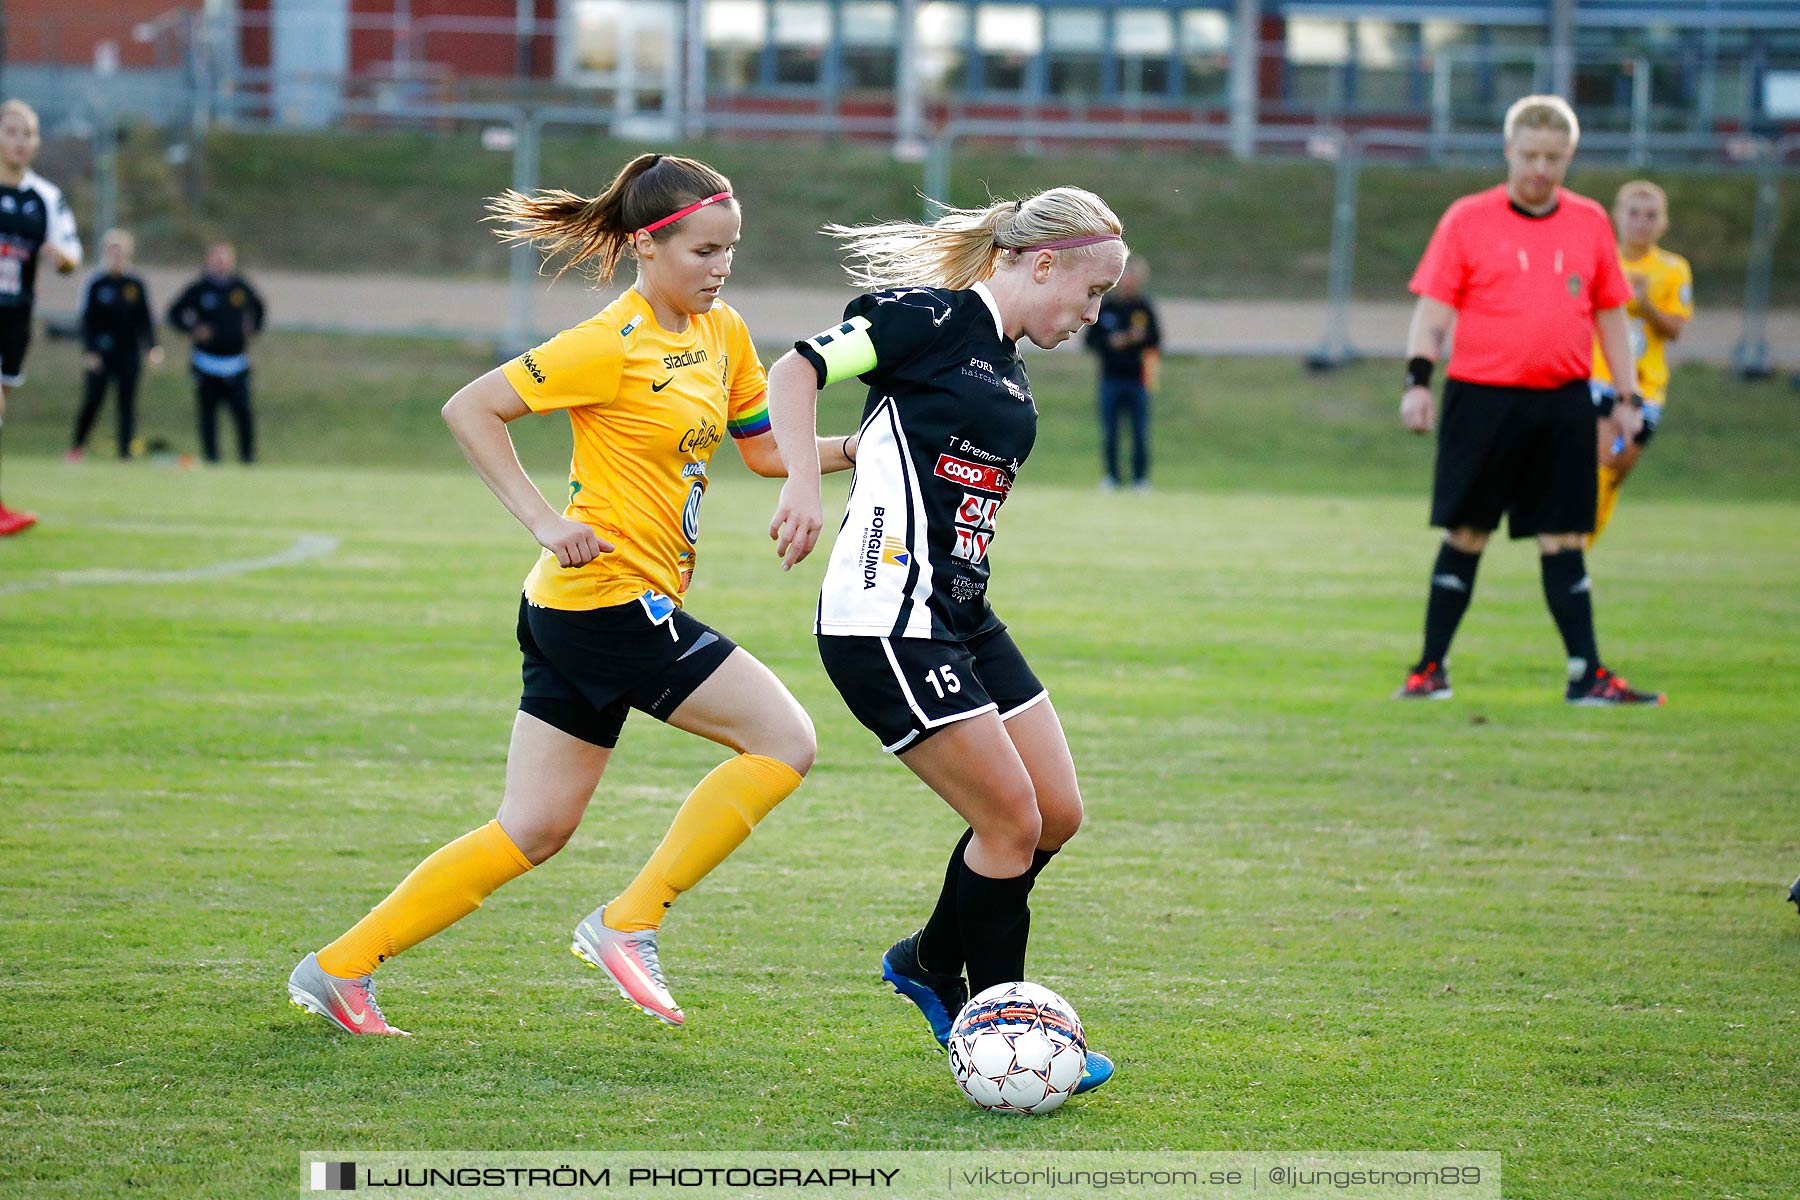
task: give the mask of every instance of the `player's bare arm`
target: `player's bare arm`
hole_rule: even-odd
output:
[[[773,478],[785,478],[788,473],[772,431],[751,438],[737,439],[736,444],[742,458],[751,471],[761,476]],[[817,437],[814,442],[822,473],[827,474],[852,468],[854,464],[854,449],[859,435],[853,434],[846,437]]]
[[[768,531],[781,557],[784,572],[806,558],[817,543],[823,524],[820,484],[822,468],[818,453],[789,453],[784,449],[782,456],[788,475]],[[814,367],[792,350],[776,362],[768,373],[771,434],[780,448],[817,445],[817,410],[818,382]]]
[[[443,407],[442,416],[477,474],[515,518],[566,568],[581,566],[616,547],[601,539],[589,525],[566,518],[548,505],[521,465],[506,425],[531,411],[498,367],[460,389]]]
[[[1622,306],[1598,311],[1595,315],[1595,324],[1604,357],[1619,397],[1636,399],[1637,392],[1636,365],[1630,351],[1629,328],[1625,308]],[[1612,417],[1627,442],[1634,438],[1642,426],[1642,414],[1636,403],[1621,402],[1614,407]]]

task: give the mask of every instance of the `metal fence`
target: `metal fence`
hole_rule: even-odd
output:
[[[1255,132],[1257,155],[1311,158],[1334,172],[1323,336],[1307,361],[1323,370],[1359,356],[1349,333],[1354,297],[1360,176],[1365,163],[1495,164],[1502,146],[1496,133],[1374,129],[1351,132],[1327,124],[1263,127]],[[1768,322],[1783,187],[1800,177],[1800,134],[1778,139],[1600,131],[1583,136],[1580,155],[1587,166],[1639,165],[1647,158],[1659,164],[1659,172],[1751,176],[1756,179],[1743,293],[1743,323],[1733,358],[1741,374],[1767,374],[1771,367]],[[919,172],[924,216],[950,198],[959,155],[971,157],[995,142],[1025,142],[1046,155],[1075,151],[1152,145],[1181,153],[1229,154],[1233,132],[1222,125],[1150,126],[1135,122],[1048,123],[963,117],[932,129]],[[492,146],[511,150],[511,187],[527,193],[539,186],[543,135],[553,127],[617,132],[618,111],[584,106],[483,104],[400,105],[378,99],[345,103],[345,121],[379,118],[388,123],[481,128]],[[764,135],[855,136],[881,141],[896,136],[894,117],[709,112],[697,127],[707,136]],[[538,333],[533,307],[540,292],[536,254],[523,247],[512,250],[506,344],[528,346]],[[109,125],[92,130],[96,228],[112,224],[118,194],[117,159]]]
[[[636,126],[652,137],[687,131],[714,112],[773,111],[847,119],[902,108],[914,88],[924,128],[1005,111],[1023,120],[1227,123],[1371,126],[1429,129],[1439,135],[1489,129],[1518,95],[1555,90],[1562,58],[1549,45],[1407,43],[1336,49],[1330,57],[1293,40],[1255,45],[1235,64],[1253,83],[1232,107],[1234,46],[1223,26],[1195,34],[1165,12],[1167,44],[1151,52],[1122,40],[1076,47],[1041,35],[1030,52],[991,51],[970,26],[953,42],[860,41],[832,22],[827,41],[786,43],[772,31],[758,43],[710,27],[703,3],[647,2],[615,5],[603,29],[574,20],[355,12],[226,12],[179,9],[137,27],[123,48],[98,11],[77,7],[45,22],[8,25],[7,89],[30,94],[52,120],[83,119],[95,108],[150,116],[166,124],[327,125],[350,119],[377,124],[426,106],[501,103],[605,108],[623,133]],[[1800,39],[1759,44],[1754,55],[1710,37],[1652,52],[1617,30],[1619,50],[1569,52],[1569,94],[1591,129],[1630,133],[1641,154],[1651,134],[1762,131],[1769,121],[1800,121],[1800,74]]]

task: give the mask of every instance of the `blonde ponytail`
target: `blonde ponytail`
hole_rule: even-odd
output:
[[[1062,241],[1122,236],[1122,223],[1101,198],[1080,188],[1064,187],[1044,191],[1021,201],[1009,200],[974,209],[947,208],[931,225],[914,222],[888,222],[862,226],[826,225],[822,231],[845,244],[846,271],[857,286],[869,290],[918,284],[961,290],[990,277],[1006,257]],[[1078,247],[1059,252],[1078,253]]]

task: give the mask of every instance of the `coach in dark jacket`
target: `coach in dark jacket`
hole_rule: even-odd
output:
[[[217,411],[222,404],[229,410],[236,428],[240,460],[248,464],[255,459],[254,422],[250,394],[250,365],[247,352],[251,337],[263,329],[266,315],[265,305],[256,290],[237,272],[234,246],[220,241],[208,250],[205,273],[188,286],[170,306],[169,323],[192,337],[191,369],[195,382],[201,449],[208,463],[219,461],[216,432]]]
[[[145,281],[131,270],[134,241],[129,233],[116,228],[106,233],[101,242],[102,268],[91,276],[83,291],[80,319],[85,369],[83,402],[76,421],[68,457],[79,460],[98,416],[109,385],[116,389],[118,458],[130,458],[135,426],[135,401],[139,377],[146,349],[153,364],[162,362]]]

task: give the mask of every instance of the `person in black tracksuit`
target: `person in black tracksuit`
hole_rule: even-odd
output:
[[[124,230],[111,230],[102,239],[103,269],[95,273],[84,288],[80,319],[85,364],[84,399],[75,424],[69,457],[78,460],[101,410],[109,383],[117,388],[117,450],[119,459],[129,459],[135,426],[135,399],[140,372],[146,349],[152,365],[162,362],[145,281],[130,270],[134,241]]]
[[[236,429],[240,461],[248,463],[255,461],[254,421],[250,393],[250,365],[247,353],[250,338],[264,328],[267,310],[259,294],[236,270],[235,250],[229,243],[220,242],[208,249],[205,273],[188,286],[172,304],[168,316],[172,325],[193,337],[191,368],[195,381],[201,451],[208,462],[219,462],[216,428],[218,408],[222,405],[231,413]]]
[[[1160,358],[1161,336],[1156,310],[1140,292],[1149,272],[1140,260],[1132,259],[1117,289],[1105,298],[1097,322],[1086,330],[1086,348],[1098,356],[1100,364],[1098,408],[1102,433],[1103,487],[1115,488],[1122,482],[1118,450],[1118,428],[1122,417],[1130,423],[1131,435],[1130,484],[1140,489],[1149,487],[1151,395]]]

